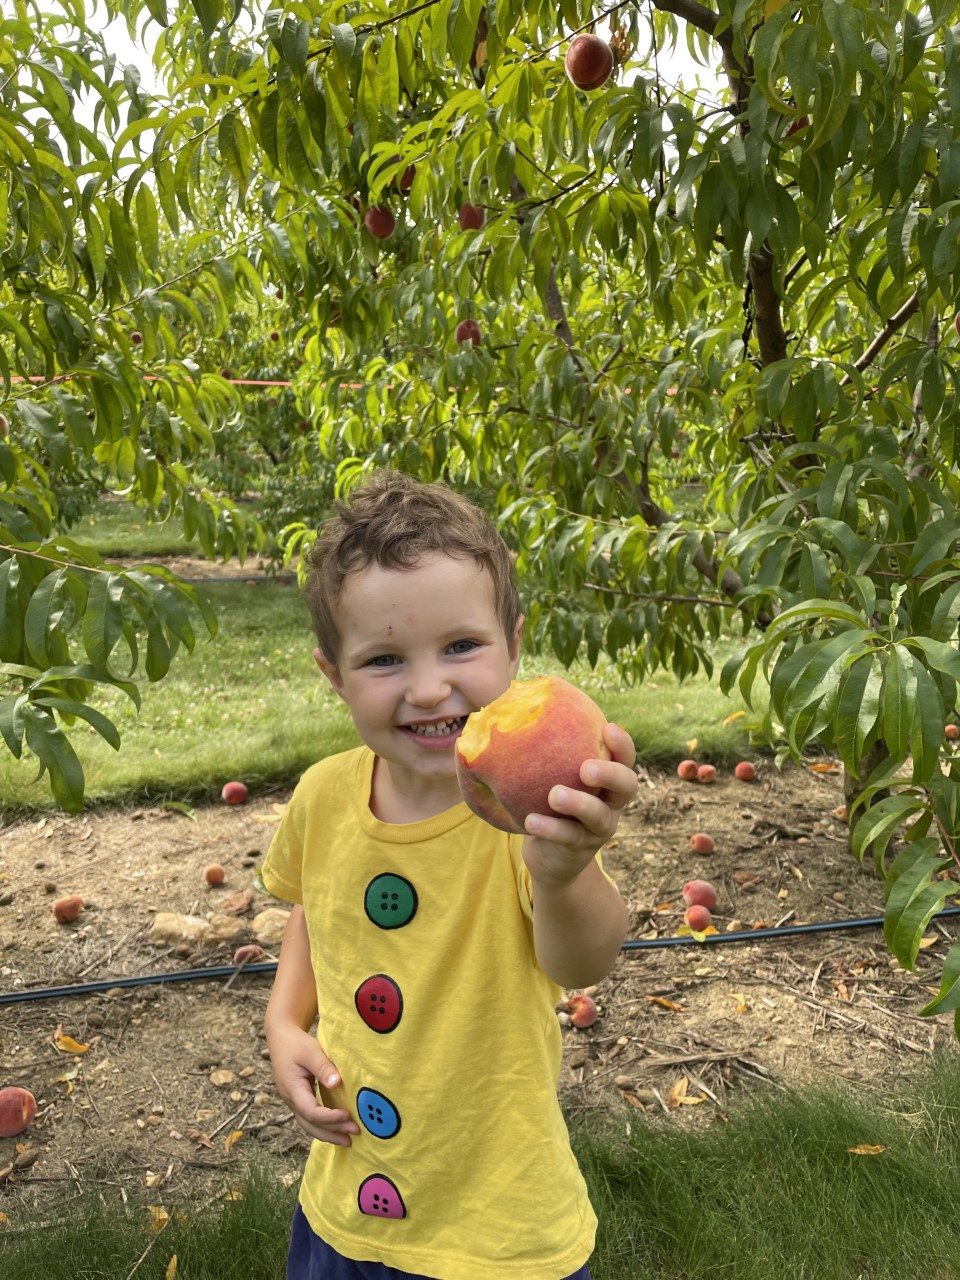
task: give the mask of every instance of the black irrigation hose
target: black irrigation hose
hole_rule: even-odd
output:
[[[103,980],[86,983],[0,993],[0,1006],[10,1004],[76,995],[93,994],[123,988],[134,988],[146,985],[231,977],[239,973],[273,973],[277,967],[277,961],[262,961],[239,966],[213,966],[196,969]],[[883,926],[884,917],[878,916],[828,922],[817,922],[781,927],[769,927],[705,936],[701,939],[685,935],[662,938],[626,940],[621,946],[622,951],[682,946],[706,946],[724,943],[752,941],[817,932],[835,932],[848,929]],[[934,919],[960,915],[960,907],[949,907],[937,913]]]
[[[627,940],[622,945],[622,950],[635,950],[680,945],[709,945],[730,942],[737,942],[819,932],[832,932],[848,929],[883,926],[884,916],[877,916],[830,922],[817,922],[778,927],[763,927],[750,930],[705,935],[701,940],[683,935],[664,938]],[[960,915],[960,907],[949,907],[938,912],[934,918]]]

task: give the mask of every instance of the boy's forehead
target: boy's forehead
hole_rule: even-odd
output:
[[[485,566],[472,559],[436,555],[405,568],[388,568],[373,562],[350,573],[344,581],[336,604],[336,613],[345,622],[358,621],[365,616],[368,620],[381,619],[387,614],[410,617],[412,621],[426,609],[437,616],[449,612],[461,618],[497,612],[493,578]]]

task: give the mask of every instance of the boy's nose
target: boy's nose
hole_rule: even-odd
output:
[[[435,707],[449,697],[451,690],[450,683],[442,672],[432,669],[417,668],[411,671],[406,696],[408,703],[414,706],[430,708]]]

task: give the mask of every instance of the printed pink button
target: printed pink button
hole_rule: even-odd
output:
[[[361,1213],[371,1216],[398,1219],[406,1217],[406,1210],[399,1192],[390,1179],[382,1175],[370,1175],[361,1183],[358,1194],[358,1202]]]
[[[383,974],[376,974],[364,981],[355,992],[355,1002],[358,1013],[365,1024],[378,1033],[387,1033],[393,1031],[402,1017],[403,1002],[400,988],[394,980]]]

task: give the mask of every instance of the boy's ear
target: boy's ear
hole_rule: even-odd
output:
[[[325,657],[320,647],[314,649],[312,655],[319,669],[328,680],[336,693],[342,698],[344,697],[343,684],[337,665]]]

